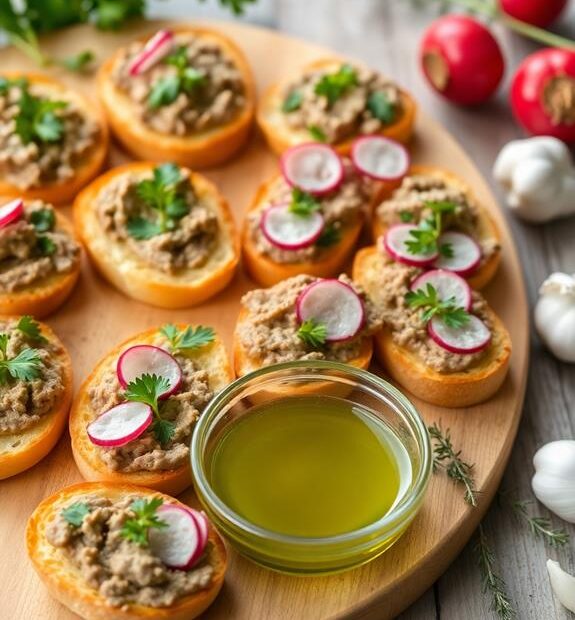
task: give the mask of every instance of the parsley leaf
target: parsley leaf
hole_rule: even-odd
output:
[[[75,55],[64,58],[60,62],[61,65],[70,71],[78,73],[87,72],[91,70],[95,57],[94,53],[90,50],[84,50]]]
[[[310,125],[307,129],[311,137],[315,140],[319,142],[327,142],[327,137],[325,133],[321,128],[316,125]]]
[[[452,258],[454,255],[453,245],[450,243],[444,243],[439,246],[439,251],[442,256],[448,258]]]
[[[148,546],[148,533],[151,528],[155,528],[159,529],[168,527],[168,524],[160,519],[157,514],[157,509],[163,504],[163,500],[159,498],[154,498],[148,501],[141,499],[134,500],[130,507],[135,516],[126,520],[123,525],[120,533],[125,539],[136,543],[141,546]]]
[[[57,142],[62,136],[64,127],[62,121],[54,112],[66,108],[68,104],[63,101],[56,101],[30,95],[27,85],[21,85],[21,93],[18,102],[18,112],[15,119],[16,125],[15,129],[24,144],[32,142]]]
[[[317,239],[316,244],[317,246],[325,248],[337,244],[341,239],[341,229],[332,222],[326,225],[323,230],[319,238]]]
[[[126,228],[130,236],[137,240],[146,240],[162,233],[163,231],[159,225],[144,218],[140,217],[132,217],[127,220]]]
[[[413,239],[408,239],[405,244],[409,252],[416,255],[420,254],[424,255],[439,251],[445,256],[453,256],[450,244],[445,244],[445,249],[438,247],[438,240],[443,230],[443,215],[449,213],[456,211],[456,205],[448,201],[428,201],[424,203],[432,212],[432,217],[424,220],[418,227],[411,230],[410,235]],[[451,254],[443,254],[443,252],[451,252]]]
[[[454,296],[447,300],[441,300],[437,291],[431,283],[427,283],[426,287],[415,291],[409,291],[405,297],[406,303],[413,308],[423,308],[425,309],[421,316],[422,322],[427,323],[434,316],[438,316],[442,318],[449,327],[456,328],[463,327],[469,320],[469,313],[463,308],[457,306]]]
[[[75,527],[80,527],[84,519],[90,512],[90,508],[86,503],[82,502],[76,502],[61,511],[61,515],[67,522]]]
[[[181,82],[180,77],[176,75],[171,75],[156,81],[152,88],[148,97],[148,104],[150,108],[154,109],[171,104],[176,100],[180,92]]]
[[[167,338],[170,343],[172,352],[180,350],[191,349],[196,349],[206,345],[214,341],[215,337],[215,332],[213,328],[200,325],[194,328],[190,325],[183,330],[178,329],[174,324],[166,324],[160,330],[163,335]]]
[[[303,100],[303,96],[301,92],[297,90],[292,90],[285,98],[282,104],[282,110],[285,114],[299,109],[301,106]]]
[[[314,88],[315,94],[322,96],[326,98],[329,106],[333,105],[341,96],[351,88],[358,84],[358,79],[356,70],[351,66],[343,63],[337,72],[324,75],[317,83]]]
[[[41,343],[47,342],[47,339],[42,335],[40,327],[38,322],[34,320],[32,316],[28,315],[23,315],[19,320],[16,327],[21,332],[31,340]]]
[[[384,124],[388,124],[394,121],[396,114],[395,106],[390,102],[385,92],[381,91],[375,91],[369,95],[367,102],[367,107],[373,116]]]
[[[412,212],[406,211],[400,211],[399,214],[400,219],[402,223],[409,223],[413,221],[414,220],[414,216]]]
[[[312,348],[317,349],[321,348],[325,343],[327,331],[327,327],[323,324],[312,319],[308,319],[302,323],[298,330],[297,335],[306,345]]]
[[[0,348],[2,353],[2,359],[0,359],[0,383],[7,383],[8,375],[15,379],[23,381],[31,381],[39,377],[42,364],[41,359],[37,351],[29,348],[23,348],[15,358],[8,358],[6,350],[7,346],[7,339],[3,340],[0,344]]]
[[[158,442],[163,446],[168,444],[173,437],[175,433],[175,426],[173,422],[167,420],[161,419],[156,419],[152,425],[152,430]]]
[[[45,232],[49,232],[53,230],[55,225],[56,220],[54,211],[51,209],[38,209],[30,213],[30,220],[36,231],[41,233]]]
[[[52,239],[47,236],[38,236],[36,241],[36,245],[39,253],[43,256],[50,256],[56,252],[56,245]]]
[[[291,202],[289,207],[289,211],[300,216],[308,216],[320,209],[320,204],[314,196],[305,192],[298,188],[293,188]]]
[[[105,30],[114,30],[123,25],[126,20],[136,17],[141,17],[145,14],[146,0],[98,0],[98,2],[92,2],[93,8],[91,9],[93,13],[93,17],[98,28]]]

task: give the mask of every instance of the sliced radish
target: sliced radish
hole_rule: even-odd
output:
[[[91,442],[96,445],[106,447],[115,447],[124,445],[140,436],[148,427],[151,423],[153,418],[153,412],[150,406],[143,403],[130,401],[122,403],[103,413],[93,420],[87,427],[87,433]]]
[[[207,543],[209,534],[209,523],[206,515],[202,512],[190,508],[189,510],[196,521],[200,534],[201,543],[204,547]]]
[[[410,252],[406,243],[409,240],[414,240],[410,233],[414,230],[418,230],[417,226],[409,224],[398,224],[390,227],[386,232],[383,239],[383,244],[386,251],[394,260],[411,266],[424,267],[431,265],[438,256],[438,252],[434,251],[423,254],[414,254]]]
[[[291,186],[312,194],[319,195],[335,190],[342,183],[344,176],[344,168],[342,160],[336,151],[329,146],[315,143],[309,143],[295,146],[284,152],[280,161],[282,173],[287,183]]]
[[[262,232],[269,242],[282,249],[295,250],[307,247],[314,244],[320,236],[324,227],[324,219],[322,214],[318,211],[302,216],[290,211],[290,204],[281,204],[268,207],[263,213],[260,222]]]
[[[21,218],[24,212],[24,204],[22,199],[15,199],[1,206],[0,207],[0,227],[3,227]]]
[[[470,354],[483,350],[489,343],[491,339],[491,333],[489,329],[481,319],[474,315],[470,315],[468,321],[461,327],[456,328],[448,326],[441,317],[435,316],[428,322],[428,332],[431,338],[441,347],[453,353],[466,354]]]
[[[150,549],[166,566],[177,569],[188,570],[199,560],[206,546],[202,542],[202,537],[195,518],[189,509],[171,504],[164,504],[157,509],[157,516],[168,525],[162,528],[150,528],[148,540]]]
[[[462,276],[467,276],[477,269],[481,260],[481,250],[479,245],[468,235],[454,231],[448,231],[440,236],[438,240],[439,246],[446,244],[450,245],[454,256],[447,257],[440,254],[433,264],[435,268],[447,269],[456,273]]]
[[[429,271],[424,273],[418,277],[411,283],[410,288],[412,291],[425,290],[428,284],[431,284],[437,292],[440,300],[444,302],[454,298],[454,303],[457,307],[461,307],[468,311],[471,311],[472,301],[472,292],[468,283],[460,276],[450,271],[437,269]]]
[[[355,336],[363,326],[365,318],[365,312],[362,300],[350,286],[336,279],[324,279],[312,283],[301,292],[296,301],[296,314],[299,321],[313,320],[326,326],[326,341],[333,342],[346,340]]]
[[[132,61],[129,66],[128,71],[131,76],[137,76],[147,71],[164,57],[171,52],[174,46],[174,36],[172,32],[168,30],[158,30],[147,42],[142,50]]]
[[[167,398],[178,390],[182,380],[182,370],[174,357],[162,348],[150,345],[136,345],[129,348],[122,353],[118,360],[116,369],[117,375],[122,387],[126,388],[128,384],[144,374],[155,375],[167,379],[169,387],[161,394],[161,398]]]
[[[411,161],[410,155],[405,146],[394,140],[381,136],[365,136],[354,140],[351,151],[351,158],[355,167],[360,173],[376,180],[385,181],[394,181],[400,179],[407,174]]]

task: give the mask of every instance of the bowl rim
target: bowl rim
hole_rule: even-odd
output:
[[[198,499],[205,501],[209,506],[221,519],[244,533],[282,544],[310,547],[323,547],[352,542],[376,535],[387,534],[403,524],[406,519],[412,516],[412,508],[418,505],[426,491],[432,469],[432,454],[430,437],[426,426],[421,416],[411,401],[398,389],[390,383],[372,372],[343,363],[324,360],[299,360],[269,365],[250,372],[234,380],[214,396],[200,416],[192,435],[190,456],[194,486],[199,489]],[[205,475],[200,450],[200,440],[209,427],[212,417],[218,413],[221,406],[226,403],[230,395],[241,390],[247,384],[263,376],[293,369],[310,372],[316,370],[333,370],[349,375],[359,382],[366,382],[378,388],[394,401],[393,406],[397,409],[397,404],[408,421],[420,453],[420,465],[418,474],[411,487],[400,501],[378,520],[360,528],[332,536],[320,537],[305,537],[279,533],[254,524],[244,518],[223,502],[213,490]],[[317,380],[319,373],[315,372],[312,377]],[[301,373],[292,377],[302,378]],[[330,377],[326,377],[325,381],[330,381]]]

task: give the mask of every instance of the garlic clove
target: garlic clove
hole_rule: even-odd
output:
[[[551,511],[568,522],[575,523],[575,440],[561,440],[548,443],[539,449],[536,453],[533,460],[535,471],[532,481],[532,488],[537,499]]]
[[[562,569],[558,562],[549,559],[546,564],[552,588],[557,598],[562,605],[571,612],[575,613],[575,577],[571,575]]]

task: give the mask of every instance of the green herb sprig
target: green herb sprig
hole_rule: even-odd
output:
[[[528,511],[528,507],[533,502],[527,501],[514,500],[511,504],[514,514],[518,519],[526,522],[532,534],[537,538],[541,538],[553,548],[561,548],[568,544],[570,538],[568,533],[563,529],[554,528],[550,520],[547,518],[539,516],[531,516]]]
[[[367,102],[367,107],[373,116],[375,118],[385,124],[391,123],[395,120],[396,114],[396,107],[391,102],[385,92],[381,91],[375,91],[369,95]]]
[[[182,330],[171,324],[166,324],[159,331],[169,340],[171,351],[173,352],[197,349],[215,341],[215,331],[210,327],[205,327],[200,325],[196,327],[189,326]]]
[[[447,300],[441,300],[437,291],[431,283],[427,283],[424,289],[419,289],[415,291],[409,291],[405,297],[406,302],[410,307],[417,308],[426,308],[420,317],[425,324],[434,316],[438,316],[445,322],[447,326],[454,328],[462,328],[469,320],[470,315],[464,308],[457,306],[454,296]]]
[[[298,330],[297,335],[306,345],[314,349],[321,349],[324,345],[326,341],[327,329],[326,325],[313,319],[308,319],[310,320],[303,321]]]
[[[301,91],[296,90],[291,90],[285,98],[282,104],[282,112],[287,113],[292,112],[297,110],[300,108],[303,101],[303,96]]]
[[[311,125],[307,127],[307,129],[310,135],[315,141],[323,143],[327,142],[327,136],[323,130],[319,126],[315,125]]]
[[[447,201],[426,201],[425,204],[432,212],[432,216],[422,221],[418,227],[411,230],[409,239],[405,242],[408,252],[415,255],[424,255],[438,252],[443,256],[448,258],[453,256],[453,249],[451,244],[447,243],[439,244],[439,238],[443,231],[443,216],[449,213],[453,213],[457,208],[454,203]]]
[[[8,344],[10,336],[5,333],[0,333],[0,385],[9,383],[10,378],[23,381],[32,381],[40,376],[42,365],[42,361],[37,351],[28,347],[24,348],[14,357],[10,358],[7,351]]]
[[[160,529],[168,527],[167,523],[161,520],[157,513],[158,508],[163,504],[163,500],[159,498],[154,498],[148,501],[141,499],[137,499],[130,505],[130,509],[134,512],[135,517],[127,519],[124,523],[120,532],[122,537],[141,546],[147,546],[149,542],[148,536],[149,530],[153,528]]]
[[[61,511],[62,517],[70,524],[75,527],[80,527],[84,519],[90,512],[90,508],[87,503],[83,502],[76,502]]]
[[[30,315],[23,315],[19,320],[16,327],[22,333],[28,338],[33,341],[40,343],[46,343],[47,339],[42,335],[40,326],[38,322],[33,319]]]
[[[331,222],[325,226],[322,232],[316,242],[316,246],[324,248],[330,247],[340,242],[342,237],[341,228],[334,223],[335,222]]]
[[[289,207],[289,211],[300,216],[306,217],[319,210],[320,210],[321,206],[318,200],[312,195],[297,188],[293,188],[292,191],[291,201]]]
[[[18,111],[15,120],[15,129],[23,144],[36,143],[52,143],[57,142],[62,138],[64,127],[63,122],[56,112],[66,108],[68,104],[64,101],[58,101],[32,95],[27,84],[20,83],[21,94],[17,103]]]
[[[37,233],[43,233],[52,231],[55,226],[56,220],[54,211],[51,209],[38,209],[30,213],[30,221]]]
[[[340,97],[358,84],[358,78],[356,70],[348,64],[343,64],[336,72],[323,75],[314,88],[314,93],[327,99],[328,105],[332,106]]]

